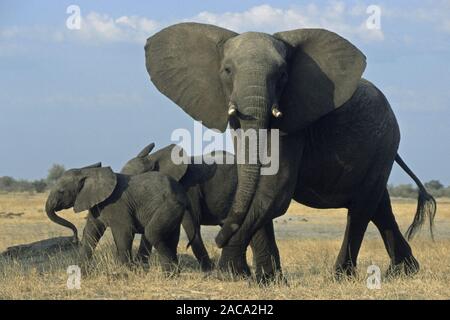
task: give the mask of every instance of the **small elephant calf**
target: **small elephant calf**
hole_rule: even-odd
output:
[[[77,231],[75,226],[68,221],[56,215],[57,211],[73,207],[75,212],[89,210],[88,220],[83,233],[80,250],[82,264],[91,259],[92,253],[107,227],[111,228],[120,261],[124,263],[130,263],[133,238],[136,233],[143,233],[143,242],[149,246],[154,246],[159,253],[162,267],[165,272],[174,272],[178,263],[176,254],[180,231],[180,227],[184,214],[190,214],[188,198],[183,188],[172,178],[158,172],[149,172],[133,176],[114,173],[110,167],[101,167],[101,163],[80,169],[72,169],[65,172],[52,189],[46,203],[46,211],[49,218],[54,222],[72,229],[77,240]]]

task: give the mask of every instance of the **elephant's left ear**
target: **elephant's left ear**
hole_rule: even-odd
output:
[[[289,54],[288,81],[280,101],[280,106],[284,115],[282,118],[277,119],[275,125],[285,132],[293,132],[305,127],[332,110],[341,106],[350,99],[357,87],[366,66],[366,59],[362,52],[347,40],[332,32],[322,29],[299,29],[274,34],[274,36],[288,44],[291,49]]]
[[[87,210],[104,201],[111,196],[117,184],[117,177],[110,167],[103,167],[101,168],[87,168],[81,169],[80,180],[80,189],[77,195],[74,207],[74,212],[79,212]]]

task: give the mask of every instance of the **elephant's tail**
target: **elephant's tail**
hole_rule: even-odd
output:
[[[412,178],[418,187],[418,202],[416,212],[414,219],[412,223],[409,227],[405,235],[408,240],[412,239],[417,232],[421,227],[425,221],[426,218],[428,217],[430,228],[430,233],[433,240],[434,240],[434,232],[433,234],[434,220],[435,216],[437,207],[436,202],[432,195],[428,193],[421,181],[419,179],[411,170],[402,159],[398,153],[395,158],[395,160],[400,167]]]

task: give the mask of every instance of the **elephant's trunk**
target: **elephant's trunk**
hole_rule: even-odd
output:
[[[78,243],[78,232],[76,227],[70,222],[65,219],[58,216],[55,211],[55,206],[50,196],[48,200],[47,200],[45,209],[48,217],[51,221],[56,223],[67,228],[71,229],[73,233],[73,239],[74,243]]]
[[[268,116],[270,112],[270,102],[266,95],[257,94],[249,94],[238,102],[238,111],[244,113],[244,117],[249,116],[253,119],[240,121],[241,127],[241,132],[237,135],[238,143],[236,150],[238,181],[237,190],[232,208],[228,216],[223,222],[223,226],[216,238],[216,243],[219,248],[225,246],[234,233],[238,230],[245,218],[252,200],[256,191],[261,171],[261,163],[259,155],[260,140],[259,129],[263,129],[267,128]],[[255,87],[260,90],[264,87]]]

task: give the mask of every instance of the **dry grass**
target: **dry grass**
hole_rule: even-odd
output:
[[[168,279],[163,276],[155,261],[148,270],[127,271],[115,262],[114,251],[110,235],[103,238],[95,256],[97,267],[89,277],[82,279],[81,290],[68,290],[66,286],[67,277],[66,268],[77,261],[74,253],[62,253],[33,260],[12,260],[0,258],[0,298],[5,299],[214,299],[450,299],[450,200],[439,200],[436,222],[436,243],[431,242],[425,231],[411,243],[414,252],[422,267],[421,272],[412,278],[383,279],[381,290],[369,290],[366,286],[366,270],[368,265],[377,264],[384,271],[388,265],[388,258],[380,237],[373,227],[369,228],[359,258],[359,275],[356,279],[336,282],[332,274],[332,267],[340,246],[346,219],[344,210],[316,210],[295,204],[291,205],[288,214],[276,220],[276,230],[285,274],[289,282],[289,287],[282,285],[273,285],[267,288],[262,288],[244,280],[231,282],[221,281],[212,276],[207,277],[199,271],[197,264],[190,251],[185,250],[185,238],[180,243],[179,249],[182,272],[178,277]],[[43,210],[45,195],[9,194],[0,196],[0,252],[9,246],[36,241],[55,236],[69,235],[68,231],[48,221]],[[400,226],[404,231],[412,220],[416,205],[415,201],[396,200],[393,206]],[[217,259],[220,251],[213,246],[212,238],[218,228],[207,227],[203,232],[211,255]],[[81,228],[84,223],[84,215],[76,215],[69,211],[63,214]]]

